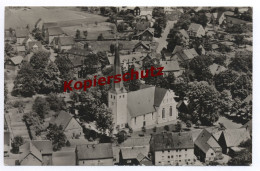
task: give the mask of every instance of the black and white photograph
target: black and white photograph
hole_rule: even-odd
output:
[[[253,6],[237,6],[232,6],[83,6],[4,6],[4,13],[4,48],[4,75],[4,101],[3,119],[4,127],[3,139],[4,166],[11,166],[248,166],[252,166],[253,70]]]

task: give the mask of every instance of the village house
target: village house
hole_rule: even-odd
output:
[[[137,43],[133,49],[133,52],[140,52],[144,54],[145,55],[151,52],[150,45],[151,44],[148,44],[142,41],[141,41]]]
[[[210,64],[209,69],[210,71],[213,76],[220,73],[221,72],[225,71],[228,69],[226,68],[225,67],[215,63],[211,65]]]
[[[43,23],[42,26],[42,34],[45,35],[48,28],[57,27],[58,27],[58,23],[54,22],[49,22],[47,23]]]
[[[13,29],[5,29],[5,33],[4,38],[5,38],[5,42],[11,42],[11,43],[16,41],[15,30]]]
[[[40,41],[32,41],[28,43],[28,50],[31,52],[36,52],[42,50],[42,45]]]
[[[152,137],[150,142],[150,146],[152,155],[152,159],[153,163],[157,166],[172,165],[190,165],[194,164],[195,159],[194,152],[194,146],[192,136],[187,132],[171,133],[173,132],[167,132],[163,133],[157,134],[152,135]]]
[[[31,36],[29,36],[31,35],[27,36],[24,40],[22,44],[26,46],[24,47],[28,47],[29,42],[32,42],[33,40]]]
[[[16,32],[16,40],[17,44],[18,44],[22,45],[25,39],[29,36],[29,32],[28,29],[16,29],[15,34]]]
[[[54,49],[55,49],[59,51],[68,50],[72,48],[74,46],[75,42],[73,37],[67,36],[65,37],[55,37],[53,40],[53,44],[52,42]]]
[[[24,45],[20,45],[22,46],[17,46],[14,48],[17,52],[19,56],[25,56],[26,54],[26,49]]]
[[[12,57],[8,59],[5,63],[5,69],[9,70],[16,71],[21,68],[20,67],[20,66],[23,60],[23,57],[21,56],[14,56],[16,57]]]
[[[216,12],[218,13],[213,13],[212,15],[212,19],[211,17],[212,21],[210,21],[216,24],[221,25],[222,25],[225,20],[226,19],[225,14],[224,12]]]
[[[38,154],[38,150],[42,156],[38,158],[41,159],[41,165],[52,165],[52,152],[53,154],[52,146],[52,142],[48,140],[33,140],[24,144],[20,147],[20,151],[27,154],[30,149],[34,149],[35,155]],[[35,147],[36,149],[33,148]]]
[[[50,124],[56,124],[58,126],[62,126],[64,133],[68,139],[73,138],[79,138],[83,136],[83,130],[81,126],[77,120],[71,115],[68,113],[64,111],[61,111],[58,115],[57,117],[53,117],[50,122]]]
[[[178,49],[176,54],[175,52],[175,55],[173,55],[172,60],[178,60],[180,62],[184,62],[192,60],[193,58],[199,56],[195,49],[194,48],[190,49],[184,49],[180,51]]]
[[[152,164],[151,159],[146,155],[145,154],[147,153],[147,149],[144,147],[125,147],[120,149],[119,158],[119,165],[132,165],[130,166],[137,165],[146,165],[151,166]]]
[[[27,148],[21,148],[22,153],[19,156],[19,165],[26,166],[41,166],[42,164],[43,158],[42,160],[42,155],[40,151],[41,150],[38,150],[32,142],[29,142]]]
[[[110,109],[112,109],[113,118],[114,118],[113,122],[117,130],[123,128],[128,125],[134,130],[139,130],[143,127],[151,126],[155,126],[158,124],[169,122],[177,119],[178,115],[178,112],[176,108],[177,102],[173,99],[176,97],[174,92],[171,90],[169,90],[152,86],[146,87],[137,91],[127,92],[126,91],[123,85],[123,81],[118,83],[113,83],[111,89],[108,94],[108,104]],[[121,70],[120,59],[118,48],[116,48],[114,64],[114,75],[122,74]]]
[[[183,40],[184,40],[186,45],[189,45],[189,35],[186,30],[182,29],[178,31],[181,35]]]
[[[168,76],[170,74],[168,73],[173,73],[175,77],[179,77],[177,76],[181,75],[181,71],[179,66],[179,62],[177,61],[162,61],[161,59],[160,64],[161,66],[165,68],[163,70],[164,76]]]
[[[50,29],[49,27],[45,33],[45,41],[49,43],[50,44],[53,40],[55,37],[61,37],[65,35],[63,30],[59,27],[51,27]]]
[[[200,161],[204,162],[208,162],[223,158],[222,157],[222,150],[216,139],[212,135],[212,134],[205,129],[199,134],[199,135],[195,141],[194,144],[194,152]]]
[[[227,129],[223,131],[222,132],[218,140],[219,145],[221,146],[222,150],[223,153],[226,154],[233,148],[237,148],[241,143],[246,141],[250,139],[250,135],[246,128],[240,128],[238,129]]]
[[[110,143],[103,143],[99,144],[90,144],[80,145],[76,147],[77,157],[77,165],[84,166],[112,166],[113,164],[113,157],[112,144]]]
[[[138,21],[136,24],[135,29],[137,33],[142,32],[149,28],[150,26],[150,22],[145,20],[140,20],[142,21]]]
[[[188,29],[188,32],[189,36],[194,37],[201,37],[205,35],[205,31],[203,27],[202,26],[202,25],[194,23],[191,23]]]
[[[132,39],[135,40],[149,41],[153,41],[154,33],[154,29],[152,28],[147,28],[147,29],[135,35],[134,35]]]

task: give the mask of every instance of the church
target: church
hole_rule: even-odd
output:
[[[113,117],[114,128],[119,129],[124,129],[127,125],[135,131],[140,130],[144,127],[153,127],[159,124],[166,123],[177,119],[178,115],[177,107],[177,103],[174,98],[176,97],[175,93],[171,90],[166,89],[153,86],[148,86],[139,90],[135,91],[127,92],[124,87],[122,81],[120,82],[112,84],[112,88],[108,94],[108,102],[109,107],[112,111]],[[122,74],[121,69],[119,52],[118,45],[115,50],[114,67],[114,75]]]

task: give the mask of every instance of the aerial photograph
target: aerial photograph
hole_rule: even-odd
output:
[[[52,6],[5,6],[4,11],[4,75],[4,121],[4,166],[11,166],[252,166],[252,95],[253,73],[252,69],[253,51],[253,7],[219,6],[210,7],[152,6]]]

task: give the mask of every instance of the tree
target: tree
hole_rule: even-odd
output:
[[[110,47],[110,51],[113,55],[115,51],[115,44],[111,44]]]
[[[27,63],[23,63],[20,70],[17,75],[14,81],[14,87],[12,93],[12,95],[20,95],[24,97],[30,97],[37,93],[39,89],[38,79],[36,75],[35,76],[35,72],[30,64],[26,62]]]
[[[201,123],[202,122],[198,120],[196,123],[196,126],[199,127],[200,127]]]
[[[112,111],[104,104],[102,104],[97,110],[97,116],[96,125],[99,130],[103,133],[106,133],[107,130],[111,133],[113,129],[113,124]]]
[[[62,81],[66,81],[71,80],[73,79],[73,75],[74,75],[71,62],[68,60],[63,60],[67,58],[63,55],[59,54],[56,58],[55,60],[55,64],[56,64],[60,72],[60,79],[61,77]]]
[[[75,38],[78,39],[82,38],[81,37],[81,35],[80,30],[76,30]]]
[[[231,89],[231,87],[237,79],[238,79],[239,75],[238,73],[232,70],[228,69],[228,70],[220,72],[219,74],[215,75],[214,79],[215,85],[215,86],[218,91],[229,90]]]
[[[30,61],[30,63],[33,68],[34,69],[36,70],[40,69],[38,70],[44,69],[46,68],[50,59],[50,52],[43,51],[39,51],[35,53],[34,54],[31,58]]]
[[[52,93],[50,93],[46,98],[46,100],[49,104],[50,105],[50,109],[55,111],[56,112],[63,110],[66,110],[66,104],[63,98],[62,97],[58,97],[56,94]]]
[[[211,125],[218,120],[219,115],[218,113],[219,95],[216,89],[215,88],[204,81],[198,82],[197,81],[189,83],[189,89],[187,94],[189,101],[189,107],[192,112],[192,120],[195,124],[199,119],[203,125]]]
[[[8,99],[8,90],[5,82],[4,85],[4,103],[5,105]]]
[[[244,36],[242,35],[235,35],[234,39],[235,37],[235,42],[238,46],[239,48],[239,45],[243,44],[244,38]]]
[[[11,152],[15,154],[18,154],[19,152],[19,148],[24,142],[23,138],[20,136],[15,136],[11,144],[12,148]]]
[[[104,39],[103,34],[101,32],[97,39],[99,41],[103,41]]]
[[[37,97],[34,102],[33,106],[32,107],[33,111],[37,113],[40,117],[42,119],[44,119],[45,115],[47,114],[50,109],[49,103],[47,102],[45,98],[41,97]]]
[[[169,131],[169,126],[167,125],[165,125],[164,128],[165,131]]]
[[[238,97],[239,98],[242,100],[246,98],[248,95],[252,94],[252,81],[250,77],[245,74],[241,75],[234,83],[233,85],[232,83],[231,89],[231,93],[233,97],[234,98]]]
[[[181,132],[182,130],[182,124],[179,120],[175,126],[176,133],[177,132]]]
[[[66,137],[64,133],[63,134],[63,130],[62,126],[58,126],[55,124],[50,124],[48,128],[47,129],[47,133],[46,138],[51,141],[52,141],[53,146],[53,150],[55,151],[59,150],[66,145]]]
[[[223,90],[220,94],[220,105],[219,103],[220,107],[219,108],[220,114],[229,114],[231,112],[233,101],[232,96],[230,92],[231,91],[225,90]]]
[[[23,120],[25,123],[29,131],[30,138],[32,138],[32,135],[30,135],[34,132],[36,136],[42,135],[41,134],[41,132],[43,132],[45,128],[43,122],[44,124],[44,120],[35,112],[31,112],[29,113],[25,113],[23,116]]]
[[[186,123],[186,127],[189,128],[192,126],[192,123],[189,119]]]
[[[126,131],[123,130],[121,131],[117,134],[117,138],[119,138],[117,140],[119,144],[120,144],[126,140],[127,139],[127,135]]]
[[[87,39],[88,33],[88,31],[86,30],[84,31],[83,32],[84,37],[85,35],[85,39]]]
[[[191,21],[195,23],[200,24],[204,27],[206,27],[208,22],[208,19],[206,15],[204,14],[206,13],[197,13],[199,14],[195,14],[191,19]]]
[[[245,51],[241,51],[236,53],[234,58],[231,58],[231,61],[229,65],[228,64],[228,68],[232,69],[239,72],[252,73],[252,52]]]

